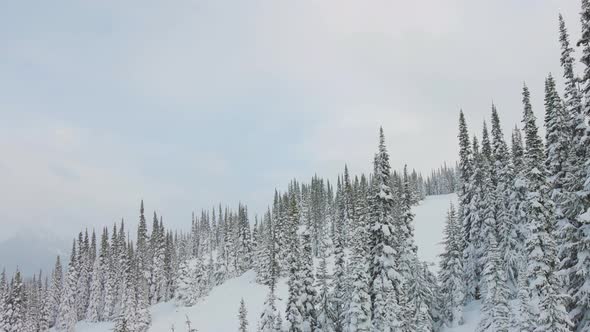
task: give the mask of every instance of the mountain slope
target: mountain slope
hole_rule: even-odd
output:
[[[189,317],[193,328],[197,328],[201,332],[215,332],[236,331],[239,325],[238,318],[238,311],[240,300],[244,299],[248,312],[249,331],[256,331],[258,318],[262,312],[265,298],[268,291],[268,287],[255,283],[255,272],[251,270],[241,276],[228,280],[223,284],[215,288],[197,304],[191,307],[179,307],[173,302],[161,303],[151,307],[152,324],[149,331],[160,332],[171,331],[174,325],[174,331],[180,332],[187,331],[185,322]],[[418,206],[414,208],[415,216],[415,238],[419,249],[418,253],[421,259],[433,263],[433,269],[437,269],[438,255],[443,248],[440,244],[445,220],[445,214],[451,201],[456,204],[456,195],[429,196]],[[277,307],[284,319],[284,314],[288,292],[285,278],[279,280],[277,287]],[[88,332],[109,331],[113,329],[114,323],[94,323],[80,322],[77,326],[77,331]],[[450,331],[467,331],[463,329]]]

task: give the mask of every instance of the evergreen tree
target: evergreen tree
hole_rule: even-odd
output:
[[[288,287],[289,291],[286,314],[290,332],[300,332],[302,331],[301,327],[303,322],[302,309],[299,302],[302,292],[302,287],[300,277],[301,266],[300,257],[299,242],[296,231],[296,225],[299,219],[299,213],[296,200],[294,195],[292,195],[289,201],[288,237],[289,245],[288,272]]]
[[[337,184],[337,195],[336,199],[337,203],[337,215],[335,219],[333,232],[334,252],[334,260],[333,285],[334,283],[333,295],[331,298],[332,315],[331,319],[334,324],[335,331],[342,331],[344,327],[345,313],[347,290],[347,273],[345,251],[345,244],[347,235],[345,234],[346,210],[344,191],[339,177]]]
[[[75,241],[74,241],[66,275],[61,296],[59,312],[57,319],[57,327],[58,331],[71,332],[75,331],[75,325],[77,322],[77,312],[76,308],[77,290],[79,276],[77,269],[77,258]]]
[[[569,154],[567,169],[566,184],[569,194],[569,200],[564,204],[565,214],[573,222],[576,232],[566,232],[566,236],[571,235],[567,240],[572,244],[570,248],[565,248],[564,256],[570,258],[564,263],[566,270],[571,264],[568,275],[569,294],[572,298],[573,305],[569,311],[577,331],[590,330],[590,235],[590,174],[590,72],[590,1],[582,0],[581,16],[582,30],[581,38],[578,42],[582,49],[581,61],[584,65],[584,73],[580,81],[581,93],[577,94],[576,86],[572,84],[566,84],[566,105],[568,101],[568,92],[571,98],[570,129],[572,137],[571,145],[572,149]],[[567,72],[571,70],[564,65],[564,76],[573,76]],[[584,102],[580,103],[575,97],[583,97]]]
[[[511,318],[510,325],[513,330],[524,332],[529,332],[533,331],[534,323],[533,319],[534,315],[530,302],[530,299],[528,285],[528,281],[526,272],[523,265],[523,269],[519,272],[517,301],[516,310],[513,310]]]
[[[353,236],[352,246],[351,268],[352,272],[351,283],[352,290],[348,308],[346,323],[346,331],[370,331],[371,327],[371,299],[369,295],[369,277],[367,273],[368,264],[367,263],[367,241],[368,237],[366,216],[368,207],[366,201],[368,193],[366,179],[363,177],[360,182],[358,191],[356,196],[357,202],[354,206],[358,209],[356,213],[359,217]]]
[[[2,328],[7,332],[20,332],[25,330],[26,300],[27,302],[25,288],[20,271],[18,269],[12,279],[8,293],[5,299],[5,305],[2,322],[3,324]]]
[[[2,328],[4,324],[3,322],[4,318],[4,314],[6,306],[6,301],[8,294],[8,287],[6,277],[6,273],[5,269],[3,269],[1,274],[0,275],[0,328]]]
[[[311,242],[311,236],[309,231],[306,228],[302,233],[301,271],[300,275],[301,283],[301,292],[299,302],[302,310],[301,314],[302,318],[301,330],[307,332],[317,331],[317,315],[314,303],[317,293],[314,285],[313,260]]]
[[[55,266],[53,272],[51,281],[51,285],[48,291],[47,298],[47,307],[49,318],[49,326],[52,327],[55,325],[60,305],[62,289],[63,275],[62,266],[60,260],[60,256],[57,256]]]
[[[245,304],[243,297],[240,302],[239,314],[238,316],[240,324],[238,331],[241,332],[247,332],[248,329],[247,312]]]
[[[518,281],[518,273],[522,259],[519,249],[518,238],[518,231],[514,217],[510,212],[510,208],[514,194],[512,185],[514,181],[514,175],[508,148],[501,128],[499,116],[496,107],[492,103],[492,127],[491,131],[492,139],[492,174],[495,176],[492,180],[495,187],[495,215],[497,230],[497,241],[501,259],[505,263],[507,282],[507,286],[511,293],[515,294]]]
[[[497,246],[495,236],[490,233],[490,238],[487,256],[487,260],[483,272],[483,276],[486,287],[484,303],[482,310],[482,318],[478,326],[478,331],[503,332],[508,332],[509,324],[509,319],[508,290],[506,286],[506,279],[500,251]]]
[[[457,212],[451,203],[447,216],[444,232],[444,250],[440,258],[440,263],[439,276],[440,286],[439,293],[444,306],[443,311],[443,317],[445,325],[450,326],[463,325],[463,305],[465,294],[463,276],[462,247],[462,237],[461,226],[457,219]]]
[[[385,145],[385,140],[382,128],[380,129],[379,150],[375,157],[371,206],[372,211],[370,232],[370,293],[372,305],[372,320],[373,330],[380,331],[388,331],[397,329],[401,320],[400,310],[395,300],[389,300],[397,298],[397,293],[402,284],[400,274],[394,269],[397,265],[395,258],[398,254],[395,250],[395,236],[393,206],[394,202],[390,186],[390,172],[389,157]]]
[[[523,92],[524,115],[523,119],[525,135],[525,165],[528,188],[527,203],[527,221],[529,228],[529,234],[526,242],[527,272],[530,296],[538,305],[537,312],[542,313],[537,328],[541,329],[545,326],[551,326],[554,331],[567,331],[569,327],[569,319],[560,299],[556,294],[558,285],[555,275],[556,257],[556,246],[553,236],[554,220],[551,211],[553,207],[547,194],[548,190],[545,177],[543,145],[538,133],[530,101],[530,95],[528,88],[524,85]]]
[[[261,314],[260,319],[258,325],[258,332],[272,332],[276,331],[275,326],[276,309],[275,304],[275,287],[274,280],[270,286],[270,290],[268,293],[264,303],[264,308]]]

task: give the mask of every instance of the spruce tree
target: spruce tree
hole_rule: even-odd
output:
[[[49,318],[49,326],[52,327],[55,325],[60,305],[62,289],[63,275],[62,266],[60,260],[60,256],[56,256],[56,261],[51,280],[51,285],[49,288],[47,296],[47,307]]]
[[[465,285],[463,279],[462,244],[462,229],[461,225],[457,219],[457,212],[451,203],[447,216],[444,232],[444,241],[443,239],[444,250],[440,258],[439,278],[440,286],[439,292],[443,306],[443,314],[444,324],[451,327],[463,324],[463,306],[465,294]]]
[[[396,302],[398,291],[402,285],[401,278],[396,270],[397,263],[394,258],[399,254],[395,250],[395,234],[393,208],[394,201],[390,184],[390,172],[389,155],[386,150],[384,134],[381,127],[380,132],[378,152],[375,156],[371,204],[370,249],[370,293],[372,305],[372,320],[373,330],[380,331],[387,331],[396,330],[400,324],[401,317],[400,310]]]
[[[243,297],[240,302],[239,315],[238,314],[239,322],[239,327],[238,331],[241,332],[247,332],[248,330],[247,312],[245,304]]]
[[[288,287],[289,291],[286,312],[286,317],[289,324],[289,332],[302,332],[301,328],[303,320],[302,313],[302,308],[299,301],[302,293],[302,289],[300,277],[301,265],[301,257],[298,237],[296,231],[296,225],[299,219],[299,212],[297,206],[297,202],[294,195],[292,195],[289,200],[289,204],[288,233],[287,238],[289,245],[288,270]]]
[[[369,294],[369,280],[367,272],[368,265],[367,260],[367,241],[368,237],[366,216],[368,212],[367,200],[368,190],[366,180],[363,176],[360,182],[356,197],[357,202],[355,205],[359,217],[357,226],[355,227],[352,241],[351,273],[352,271],[351,284],[352,290],[346,317],[346,331],[370,331],[371,327],[371,300]]]
[[[7,332],[19,332],[24,331],[25,327],[26,303],[27,300],[25,287],[23,281],[20,271],[18,269],[12,279],[8,293],[5,300],[5,307],[2,320],[3,324],[2,328]]]
[[[501,254],[496,242],[496,238],[494,234],[489,234],[490,238],[487,250],[487,258],[483,273],[483,278],[486,286],[486,290],[482,312],[482,318],[478,326],[478,331],[503,332],[508,332],[509,324],[509,309],[508,298],[509,292],[506,283],[506,278],[503,264]]]
[[[479,143],[475,135],[472,140],[473,162],[473,172],[471,176],[470,183],[471,199],[469,204],[470,234],[463,234],[468,240],[464,255],[466,257],[464,266],[466,283],[466,300],[475,299],[480,299],[481,293],[481,275],[483,259],[481,247],[483,242],[482,241],[481,233],[483,225],[484,215],[481,209],[484,198],[484,157],[479,148]]]
[[[581,104],[573,102],[574,107],[580,105],[579,111],[573,111],[571,115],[570,129],[573,137],[571,144],[572,148],[568,164],[569,182],[566,177],[566,183],[571,199],[566,204],[566,216],[574,220],[574,225],[577,229],[574,236],[567,239],[574,245],[565,253],[570,255],[572,268],[570,270],[569,290],[574,304],[570,311],[576,330],[581,331],[590,329],[590,278],[590,238],[589,234],[590,222],[590,128],[590,1],[583,0],[581,13],[582,31],[581,38],[578,43],[582,49],[581,61],[584,66],[584,74],[580,81],[581,91],[584,100]],[[565,86],[571,91],[576,92],[576,90]]]
[[[334,322],[334,329],[337,331],[342,331],[344,327],[347,290],[347,273],[345,251],[345,245],[346,239],[345,228],[347,212],[344,189],[339,178],[337,183],[336,206],[336,214],[333,231],[334,253],[334,264],[333,281],[334,285],[333,296],[331,297],[333,313],[332,321]]]
[[[77,269],[78,265],[76,261],[77,259],[75,241],[74,241],[66,275],[61,296],[59,312],[57,319],[57,327],[58,331],[71,332],[75,331],[75,326],[78,320],[77,318],[76,301],[78,292],[77,291],[78,281],[79,277]]]
[[[2,328],[4,324],[3,322],[4,318],[4,314],[6,307],[6,300],[8,295],[8,291],[9,289],[7,283],[6,277],[6,273],[5,269],[3,269],[1,274],[0,275],[0,328]]]
[[[534,116],[530,102],[530,95],[528,88],[524,85],[523,94],[524,114],[523,118],[525,137],[525,168],[528,192],[526,210],[527,221],[529,228],[529,233],[526,243],[527,272],[530,296],[538,306],[536,312],[543,313],[537,323],[537,328],[541,329],[545,326],[551,326],[554,331],[567,331],[569,327],[569,319],[562,303],[562,299],[556,295],[558,284],[555,274],[556,258],[556,244],[553,237],[554,221],[552,212],[553,206],[548,196],[548,189],[545,176],[543,144],[539,136]]]
[[[516,289],[518,281],[518,273],[522,260],[519,249],[517,224],[514,219],[514,217],[510,212],[510,206],[514,195],[512,187],[514,180],[514,175],[508,147],[505,141],[500,122],[498,112],[494,104],[492,104],[492,127],[491,131],[492,141],[492,156],[493,162],[492,166],[493,170],[492,174],[495,176],[492,180],[495,187],[495,216],[497,228],[497,242],[502,262],[504,262],[506,268],[507,286],[510,290],[511,296],[516,293]]]

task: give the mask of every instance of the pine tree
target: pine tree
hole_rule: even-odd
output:
[[[76,260],[78,276],[77,286],[76,309],[77,319],[80,320],[85,318],[87,308],[89,299],[89,293],[91,272],[90,259],[90,246],[87,229],[84,233],[80,232],[78,238],[78,255]]]
[[[296,231],[296,225],[299,219],[299,212],[297,208],[297,203],[294,195],[293,194],[289,200],[288,242],[289,241],[288,276],[288,284],[289,292],[286,313],[286,317],[289,324],[289,332],[300,332],[302,331],[301,327],[303,322],[302,311],[299,301],[302,293],[302,289],[300,277],[301,266],[299,244],[299,242]]]
[[[470,200],[468,206],[463,207],[464,214],[463,227],[465,232],[467,229],[466,224],[468,224],[469,233],[463,236],[467,239],[464,251],[464,262],[466,289],[466,301],[475,300],[479,299],[481,294],[480,282],[482,267],[482,252],[481,248],[482,243],[481,234],[482,224],[484,216],[480,208],[483,200],[484,158],[482,154],[479,150],[479,144],[477,138],[473,136],[472,145],[472,153],[473,157],[472,161],[473,169],[469,182]]]
[[[264,308],[261,314],[260,319],[258,325],[258,332],[275,332],[275,320],[276,314],[275,299],[276,301],[275,294],[275,286],[273,281],[270,286],[270,290],[268,293],[264,303]]]
[[[436,331],[439,327],[438,321],[440,320],[439,315],[440,308],[439,299],[436,293],[438,289],[434,275],[429,271],[427,263],[416,261],[416,267],[413,271],[414,278],[411,280],[416,280],[411,285],[411,299],[414,303],[415,313],[414,311],[413,321],[415,321],[415,328],[417,332],[431,332]],[[460,227],[458,223],[456,227]]]
[[[5,300],[5,307],[2,321],[4,325],[1,327],[7,332],[19,332],[24,331],[25,327],[26,303],[26,293],[21,274],[18,269],[12,279],[8,293]]]
[[[461,226],[457,219],[457,212],[451,203],[447,216],[444,232],[444,250],[440,258],[440,263],[439,276],[440,286],[439,293],[444,306],[443,313],[444,324],[448,326],[455,326],[463,324],[463,305],[465,294],[463,276],[462,247],[462,237]]]
[[[401,322],[401,327],[402,331],[411,332],[416,330],[415,322],[416,304],[412,299],[416,299],[418,290],[416,271],[417,269],[417,248],[414,242],[414,232],[413,223],[414,215],[411,209],[413,204],[412,192],[410,180],[407,170],[407,166],[405,164],[401,180],[400,197],[398,205],[399,218],[394,219],[398,221],[397,232],[398,242],[399,242],[397,251],[399,255],[395,260],[400,263],[398,269],[404,285],[398,291],[398,297],[397,301],[401,310],[402,317]]]
[[[314,303],[317,293],[314,285],[313,260],[311,242],[311,236],[309,230],[305,229],[302,233],[301,271],[300,273],[301,285],[301,292],[299,302],[302,310],[301,314],[302,318],[301,330],[307,332],[317,331],[317,315]]]
[[[503,332],[508,332],[509,324],[509,312],[508,297],[509,293],[506,284],[506,279],[500,251],[498,248],[494,234],[489,234],[490,238],[487,250],[487,258],[483,273],[483,276],[486,287],[484,303],[482,310],[482,318],[478,326],[478,331]]]
[[[50,299],[49,288],[48,283],[49,285],[49,278],[46,276],[44,286],[40,282],[41,301],[40,306],[39,329],[40,332],[45,332],[49,331],[50,325],[50,316],[49,305]]]
[[[397,292],[402,284],[400,275],[395,269],[396,265],[395,258],[398,254],[395,250],[395,235],[393,209],[394,202],[390,185],[390,172],[389,157],[385,145],[385,140],[382,127],[380,131],[379,150],[375,157],[371,205],[370,252],[370,293],[372,305],[372,320],[373,330],[380,331],[388,331],[397,329],[401,319],[400,310],[396,302],[387,299],[397,299]]]
[[[518,273],[522,259],[519,249],[517,224],[514,219],[514,217],[510,212],[510,208],[514,194],[512,185],[514,181],[514,175],[508,148],[501,128],[500,119],[496,107],[492,104],[492,117],[491,125],[493,170],[492,173],[495,177],[492,180],[495,187],[495,216],[497,228],[497,239],[501,260],[505,263],[506,267],[507,286],[510,290],[511,294],[516,292]]]
[[[135,277],[133,270],[135,267],[133,263],[133,255],[132,246],[128,246],[127,248],[123,248],[121,254],[120,254],[122,278],[124,282],[121,286],[122,294],[122,300],[121,305],[115,325],[114,331],[118,332],[127,331],[134,331],[137,323],[137,303],[135,283]]]
[[[149,292],[150,296],[150,304],[158,303],[164,297],[166,284],[167,282],[164,269],[165,263],[165,236],[163,224],[158,218],[156,212],[154,212],[153,220],[152,233],[149,242],[151,253],[151,260],[152,258],[149,284],[150,288]]]
[[[347,289],[347,273],[345,251],[345,244],[346,240],[345,227],[347,215],[347,211],[343,186],[339,178],[337,183],[336,204],[336,215],[333,227],[334,258],[333,285],[334,287],[331,299],[332,315],[331,319],[334,324],[335,331],[342,331],[344,327],[345,314]]]
[[[4,314],[6,307],[6,301],[8,294],[8,287],[6,279],[6,273],[5,269],[3,269],[1,274],[0,275],[0,328],[2,328],[4,324],[3,322],[4,318]]]
[[[572,96],[577,96],[575,86],[566,85],[566,93],[571,93],[572,107],[570,126],[572,137],[570,156],[568,160],[568,177],[566,177],[566,187],[568,188],[570,200],[565,204],[566,216],[572,219],[577,231],[567,240],[573,244],[564,254],[571,256],[568,265],[573,265],[570,270],[569,291],[573,305],[570,314],[577,330],[581,331],[590,329],[590,235],[590,175],[590,90],[590,1],[582,0],[581,20],[582,24],[582,35],[578,43],[582,48],[582,54],[581,61],[584,65],[584,74],[580,81],[581,92],[584,102],[580,103]],[[564,71],[569,70],[564,65]]]
[[[530,299],[528,285],[528,280],[526,272],[523,265],[521,272],[519,271],[517,302],[516,310],[513,309],[510,324],[511,328],[516,331],[527,332],[533,331],[534,323],[533,319],[534,315],[530,302]]]
[[[100,251],[99,255],[95,260],[92,275],[92,280],[90,294],[90,299],[86,317],[87,320],[92,321],[102,321],[106,319],[105,314],[105,308],[106,290],[108,274],[109,253],[108,232],[107,228],[104,228],[101,237]]]
[[[351,270],[352,270],[351,284],[352,290],[347,312],[346,325],[345,331],[370,331],[371,327],[371,299],[369,295],[369,277],[367,273],[367,242],[368,236],[366,215],[368,211],[367,201],[367,186],[366,179],[362,177],[357,191],[355,208],[357,208],[358,224],[354,229],[352,244]]]
[[[63,275],[62,266],[60,260],[60,256],[57,256],[56,261],[51,280],[51,285],[48,291],[47,298],[47,307],[49,318],[49,327],[53,327],[55,325],[60,305],[62,289]]]
[[[556,246],[553,236],[554,221],[552,212],[552,203],[547,196],[548,189],[546,183],[543,146],[536,126],[535,119],[530,102],[530,95],[528,88],[524,85],[523,92],[524,115],[523,119],[526,145],[525,156],[526,177],[528,185],[527,206],[527,222],[529,226],[529,235],[526,242],[527,272],[530,296],[534,302],[538,302],[538,312],[543,313],[538,321],[538,329],[542,330],[543,326],[551,326],[554,331],[567,331],[569,327],[569,319],[561,301],[561,297],[556,296],[557,284],[557,279],[555,275],[556,257]]]
[[[76,253],[76,242],[74,241],[66,275],[61,296],[59,312],[57,319],[57,327],[59,331],[70,332],[75,331],[75,326],[78,320],[77,319],[76,301],[78,292],[77,291],[78,281],[79,277],[77,269],[78,265],[76,261],[78,256]]]
[[[243,297],[240,302],[239,314],[238,316],[240,325],[238,331],[241,332],[247,332],[248,329],[247,312],[245,304]]]

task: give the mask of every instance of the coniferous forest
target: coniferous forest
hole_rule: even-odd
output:
[[[72,241],[70,256],[56,258],[54,269],[30,276],[2,273],[0,277],[0,332],[75,331],[77,322],[114,322],[114,332],[147,332],[152,321],[150,306],[171,301],[180,306],[193,306],[225,282],[254,269],[257,283],[268,287],[263,311],[257,321],[247,321],[248,305],[242,298],[238,311],[230,314],[239,319],[238,331],[274,332],[439,331],[463,325],[465,306],[478,302],[481,308],[477,331],[578,332],[590,331],[590,1],[581,0],[581,40],[571,42],[563,17],[558,18],[560,52],[555,52],[561,63],[564,90],[558,89],[553,73],[546,76],[544,91],[529,91],[526,82],[516,94],[522,95],[521,123],[504,125],[494,104],[490,105],[489,118],[482,124],[467,124],[463,110],[458,111],[458,155],[456,167],[444,164],[425,176],[412,169],[393,170],[383,128],[378,132],[371,174],[350,175],[347,166],[334,183],[315,175],[309,182],[291,181],[286,191],[275,191],[264,214],[252,215],[244,203],[234,208],[220,204],[192,215],[189,231],[165,228],[165,218],[139,204],[137,229],[130,232],[123,220],[98,230],[84,230]],[[457,193],[458,203],[449,205],[441,241],[444,250],[436,269],[419,259],[414,236],[414,208],[428,195]],[[543,119],[537,119],[531,105],[531,93],[544,98]],[[197,331],[188,316],[184,326],[171,329],[177,331]],[[277,288],[280,280],[286,280],[288,292],[281,300]],[[584,68],[579,74],[573,68],[578,60]],[[572,57],[576,46],[582,54],[580,60]],[[278,300],[286,301],[285,310],[279,310]]]

